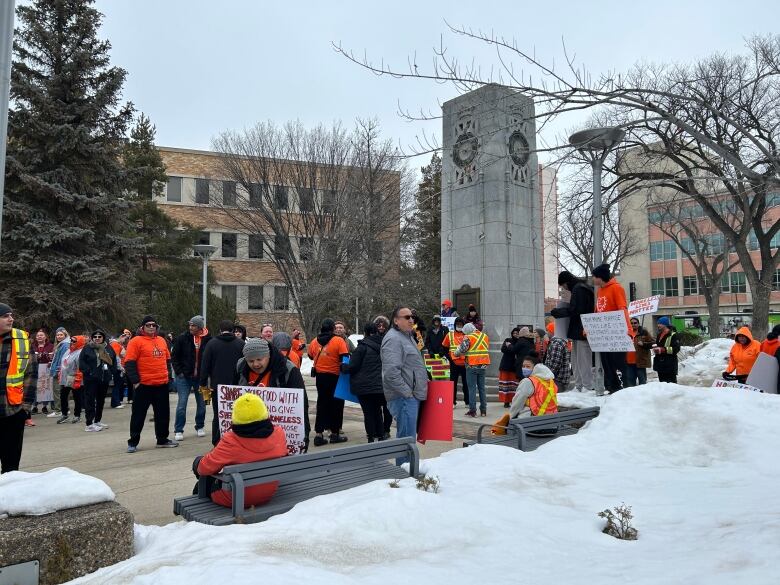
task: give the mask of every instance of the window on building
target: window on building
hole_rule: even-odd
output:
[[[725,274],[721,277],[720,282],[720,289],[721,293],[726,293],[730,292],[729,278],[729,274]]]
[[[780,290],[780,269],[776,269],[773,276],[772,287],[773,290]]]
[[[667,240],[663,242],[663,254],[664,260],[676,259],[677,255],[677,248],[676,243],[672,240]]]
[[[198,237],[196,244],[205,245],[210,245],[210,232],[199,232]],[[197,256],[197,255],[193,249],[193,256]]]
[[[261,310],[264,308],[263,304],[264,292],[264,288],[261,284],[256,286],[248,286],[248,310]]]
[[[748,241],[748,245],[750,250],[759,250],[759,244],[758,239],[753,230],[751,230]],[[780,245],[780,231],[771,238],[770,243],[770,249],[777,249]]]
[[[263,186],[259,183],[251,183],[249,190],[249,207],[256,208],[261,208],[263,199]]]
[[[696,248],[694,243],[691,238],[682,238],[680,241],[682,249],[690,255],[695,256],[696,254]]]
[[[666,240],[662,242],[650,242],[650,261],[668,260],[675,259],[677,247],[673,240]]]
[[[747,291],[746,277],[744,272],[731,272],[729,275],[730,284],[730,288],[732,293],[746,293]]]
[[[222,239],[221,258],[235,258],[237,255],[237,234],[233,233],[221,233]]]
[[[169,202],[181,202],[182,198],[182,177],[177,177],[169,176],[167,181],[166,196],[166,200]]]
[[[284,210],[288,209],[288,188],[283,185],[275,185],[274,188],[274,202],[277,209]]]
[[[665,280],[665,296],[670,297],[675,297],[679,296],[678,281],[678,277],[666,277]]]
[[[235,309],[237,302],[237,285],[221,285],[221,298],[227,302],[230,307]]]
[[[198,204],[206,204],[206,205],[210,203],[209,188],[209,179],[196,179],[196,198],[195,202]]]
[[[683,276],[683,296],[690,296],[699,294],[698,289],[698,280],[696,276]]]
[[[303,262],[311,261],[314,255],[314,242],[313,238],[307,237],[301,237],[298,239],[299,251],[299,259]]]
[[[300,212],[304,213],[313,212],[314,210],[314,191],[310,188],[300,187],[297,188],[298,200],[298,205]]]
[[[285,234],[276,234],[274,240],[274,253],[277,258],[283,260],[291,260],[291,249],[289,239]]]
[[[657,261],[662,260],[663,256],[663,242],[650,242],[649,251],[650,249],[650,261]]]
[[[248,240],[248,257],[251,259],[263,259],[263,240],[262,236],[258,235],[249,235]]]
[[[289,299],[288,290],[286,286],[274,286],[274,310],[285,311],[289,310]]]
[[[719,255],[724,253],[726,245],[724,236],[721,232],[716,234],[707,234],[701,238],[705,245],[705,253],[710,256]]]
[[[223,205],[232,207],[236,206],[236,183],[232,181],[222,181],[223,201]]]
[[[652,278],[651,281],[651,295],[655,296],[656,295],[665,295],[664,278]]]
[[[327,214],[332,214],[336,212],[338,199],[337,194],[335,190],[326,190],[322,192],[322,213]]]
[[[650,224],[658,225],[661,223],[663,216],[663,212],[657,210],[648,212],[648,220]]]

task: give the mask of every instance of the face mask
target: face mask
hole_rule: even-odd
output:
[[[456,331],[458,332],[462,332],[463,330],[463,328],[461,327],[456,327]]]
[[[522,368],[522,372],[525,377],[529,377],[531,375],[532,371],[532,369],[530,368]]]

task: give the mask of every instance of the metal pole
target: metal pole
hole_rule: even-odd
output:
[[[204,254],[202,257],[203,259],[202,291],[202,313],[204,320],[204,324],[207,323],[207,278],[208,260],[208,256]]]
[[[0,244],[2,240],[2,221],[4,197],[4,189],[5,169],[10,83],[13,43],[15,0],[5,0],[0,7],[0,33],[2,40],[0,44]]]
[[[602,214],[602,196],[601,179],[602,165],[606,152],[592,158],[593,183],[593,269],[603,263]],[[604,376],[603,369],[599,353],[594,353],[594,358],[596,369],[594,384],[597,395],[601,395],[604,390]],[[594,286],[594,298],[597,299],[598,295],[598,287]],[[593,311],[597,311],[596,306]]]

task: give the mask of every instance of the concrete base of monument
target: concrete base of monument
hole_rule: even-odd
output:
[[[0,519],[0,568],[36,560],[39,564],[39,585],[56,585],[93,572],[131,557],[133,553],[133,515],[125,508],[115,501],[68,509],[40,516],[23,516]]]

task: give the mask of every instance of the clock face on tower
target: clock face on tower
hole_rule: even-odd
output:
[[[524,134],[520,131],[516,131],[511,134],[508,143],[509,153],[513,161],[518,167],[522,167],[526,165],[530,157],[530,149],[528,141]]]
[[[478,146],[478,139],[470,132],[463,132],[457,139],[454,145],[452,154],[454,163],[461,167],[465,167],[471,163],[476,157]]]

